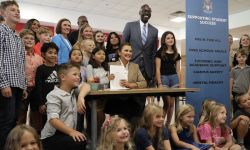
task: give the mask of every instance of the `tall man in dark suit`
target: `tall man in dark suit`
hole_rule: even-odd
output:
[[[131,61],[138,64],[141,72],[147,82],[148,87],[154,87],[155,63],[155,56],[157,49],[158,30],[147,22],[150,19],[151,15],[151,8],[146,4],[142,6],[139,12],[141,19],[138,21],[131,22],[127,23],[124,29],[122,37],[122,42],[127,42],[131,44],[133,50],[132,53],[132,57]],[[146,97],[139,97],[135,99],[134,100],[138,109],[137,110],[137,116],[131,116],[130,123],[132,126],[132,131],[134,130],[138,123],[139,118],[141,117],[145,106]]]
[[[148,22],[151,16],[151,9],[148,4],[144,4],[141,8],[139,12],[141,19],[138,21],[131,22],[127,23],[124,29],[122,37],[122,42],[127,42],[131,44],[132,46],[133,51],[132,60],[133,62],[139,64],[140,69],[143,75],[147,82],[149,87],[154,87],[155,83],[154,79],[155,73],[155,55],[157,50],[158,34],[158,30],[150,24]]]
[[[77,42],[79,33],[79,29],[75,31],[74,31],[69,34],[68,38],[72,46]],[[77,23],[79,28],[84,25],[87,24],[88,24],[88,20],[86,16],[79,16],[78,18],[78,22]]]

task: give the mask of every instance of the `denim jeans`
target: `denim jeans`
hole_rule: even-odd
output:
[[[163,85],[165,87],[179,87],[179,82],[178,75],[177,74],[173,74],[171,75],[161,75],[162,86]]]
[[[12,96],[7,98],[2,95],[0,91],[0,150],[2,150],[4,147],[5,141],[9,132],[15,127],[18,115],[17,111],[22,97],[23,91],[22,89],[13,87],[11,88],[12,92]]]

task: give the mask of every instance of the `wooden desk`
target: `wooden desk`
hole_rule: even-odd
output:
[[[155,96],[160,96],[168,94],[169,95],[177,97],[178,96],[185,96],[185,93],[188,92],[195,92],[200,90],[197,88],[146,88],[144,89],[138,89],[118,90],[114,90],[106,89],[108,90],[91,91],[88,95],[87,97],[91,98],[91,102],[92,106],[91,111],[91,149],[94,150],[96,149],[97,139],[97,119],[96,104],[96,100],[97,100],[104,97],[109,97],[115,95],[123,96],[130,95],[136,95]],[[179,106],[179,99],[176,99],[175,102],[175,108],[178,108]]]

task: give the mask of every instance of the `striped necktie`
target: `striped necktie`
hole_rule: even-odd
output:
[[[143,45],[145,45],[147,37],[146,26],[146,24],[144,24],[142,28],[142,32],[141,37],[142,35],[142,41]]]

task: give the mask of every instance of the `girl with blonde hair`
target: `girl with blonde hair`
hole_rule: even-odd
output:
[[[163,108],[153,103],[152,103],[150,104],[149,104],[145,107],[142,119],[142,124],[140,128],[136,131],[135,136],[135,141],[136,149],[139,150],[171,150],[171,146],[170,146],[168,130],[164,125]]]
[[[173,142],[173,143],[172,147],[176,150],[210,150],[210,149],[212,145],[210,144],[203,144],[199,143],[199,139],[198,139],[196,127],[195,128],[194,121],[195,111],[193,106],[188,104],[184,104],[186,105],[181,105],[178,110],[176,116],[176,122],[175,124],[171,126],[170,130],[171,134],[171,138]]]
[[[89,24],[85,24],[81,26],[79,30],[78,38],[77,42],[73,45],[73,49],[80,49],[80,44],[83,40],[88,39],[94,40],[93,39],[93,32],[92,28]]]
[[[207,120],[208,122],[210,111],[211,113],[211,109],[212,105],[216,104],[215,100],[211,99],[205,99],[202,103],[202,108],[201,113],[199,118],[199,122],[198,125],[205,123]]]
[[[120,117],[116,116],[112,116],[112,117],[107,118],[103,124],[101,136],[100,143],[97,149],[98,150],[133,150],[132,147],[131,141],[130,140],[129,125],[126,120]]]

